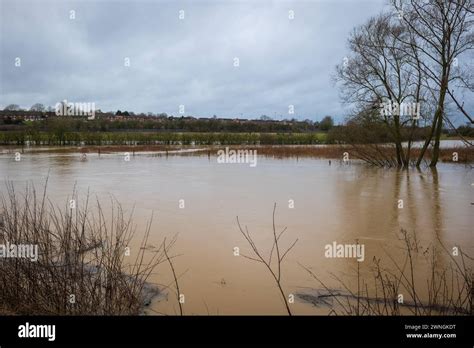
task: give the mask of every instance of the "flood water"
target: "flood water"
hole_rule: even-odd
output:
[[[258,157],[258,165],[252,167],[247,164],[219,164],[214,156],[156,156],[152,154],[138,154],[125,161],[123,154],[89,154],[84,162],[79,154],[43,154],[25,153],[19,162],[15,162],[11,154],[0,154],[0,178],[14,182],[18,190],[30,181],[40,189],[49,175],[48,194],[53,201],[63,206],[75,185],[81,198],[88,192],[106,202],[112,194],[128,212],[135,206],[134,218],[140,234],[149,218],[154,214],[150,244],[158,246],[164,238],[178,234],[178,240],[172,252],[180,255],[173,261],[178,274],[186,272],[180,279],[181,292],[185,295],[184,310],[186,314],[285,314],[285,309],[272,278],[263,265],[233,254],[236,246],[242,254],[252,255],[250,248],[239,231],[236,216],[247,227],[259,248],[268,254],[272,244],[272,205],[277,204],[275,217],[277,230],[288,228],[281,239],[282,247],[288,246],[297,238],[297,243],[285,259],[282,270],[284,290],[288,294],[302,293],[321,286],[298,263],[308,267],[332,288],[341,288],[340,284],[332,278],[331,273],[345,279],[350,286],[354,285],[354,269],[358,266],[355,259],[325,258],[325,244],[358,242],[365,245],[365,260],[360,263],[362,276],[371,280],[370,266],[374,257],[386,259],[387,251],[396,259],[402,259],[404,254],[399,236],[401,227],[415,234],[420,243],[427,246],[437,241],[437,235],[446,246],[460,245],[470,256],[474,255],[473,225],[474,180],[471,169],[463,165],[440,164],[437,170],[405,171],[370,168],[358,163],[344,164],[315,159],[278,159]],[[173,294],[153,302],[152,310],[173,315],[178,309]],[[298,299],[290,307],[295,314],[328,314],[329,308],[315,307]],[[172,278],[167,265],[161,265],[149,280],[161,284],[169,284]],[[417,259],[414,267],[422,276],[426,266],[425,260]],[[403,209],[398,208],[399,200],[403,200]],[[441,264],[445,258],[439,254]],[[6,191],[3,182],[0,190]]]

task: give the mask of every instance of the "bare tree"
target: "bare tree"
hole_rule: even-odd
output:
[[[33,111],[44,112],[46,109],[44,105],[40,103],[36,103],[30,107],[30,111]]]
[[[474,47],[474,6],[472,0],[390,0],[394,12],[382,14],[371,19],[365,24],[355,29],[349,39],[350,55],[344,64],[338,66],[336,78],[343,92],[343,100],[357,106],[356,116],[362,111],[377,107],[381,103],[421,103],[420,115],[430,126],[425,141],[416,161],[416,166],[420,165],[431,142],[434,138],[434,143],[430,166],[436,166],[440,152],[440,140],[443,124],[453,125],[447,116],[446,104],[452,102],[460,113],[472,123],[473,119],[459,99],[458,93],[467,91],[469,93],[474,91],[473,77],[468,68],[474,61],[469,54]],[[382,119],[390,132],[392,141],[395,145],[398,165],[406,167],[410,163],[412,135],[418,125],[414,117],[404,117],[400,112],[387,115],[382,113]],[[407,139],[403,139],[403,130],[410,129]],[[404,148],[401,140],[408,140],[408,146]]]
[[[406,55],[405,51],[410,48],[404,43],[409,41],[410,32],[403,27],[391,14],[384,13],[370,19],[367,23],[355,29],[349,37],[350,54],[341,65],[337,66],[336,73],[336,80],[341,87],[343,100],[348,103],[356,105],[357,109],[356,115],[363,111],[374,109],[380,109],[378,115],[388,131],[396,149],[396,159],[398,166],[408,166],[410,159],[410,149],[413,132],[408,134],[408,149],[405,151],[402,145],[403,139],[402,129],[409,125],[413,128],[417,125],[419,113],[412,112],[408,114],[401,112],[400,105],[420,106],[425,97],[422,82],[421,70],[417,69],[412,56]],[[384,112],[383,105],[388,105],[390,112]]]
[[[21,109],[19,105],[15,104],[11,104],[7,105],[4,109],[4,111],[20,111]]]
[[[430,166],[436,166],[439,156],[440,138],[443,125],[443,120],[447,119],[445,106],[449,99],[453,101],[462,114],[472,123],[473,119],[464,108],[463,104],[456,97],[454,87],[458,90],[466,89],[473,92],[472,75],[467,73],[466,69],[461,69],[460,60],[464,58],[466,67],[473,59],[467,55],[474,47],[474,34],[473,30],[474,16],[474,3],[470,0],[392,0],[393,6],[398,13],[405,29],[410,32],[409,41],[402,37],[396,38],[403,44],[413,48],[409,50],[403,49],[403,52],[413,58],[425,79],[425,86],[432,95],[436,102],[436,107],[430,133],[426,139],[424,145],[417,161],[418,167],[433,137],[434,141],[433,153]]]

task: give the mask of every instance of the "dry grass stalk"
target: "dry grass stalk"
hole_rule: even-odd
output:
[[[76,192],[72,196],[77,206],[72,207],[69,200],[64,208],[59,208],[46,198],[47,183],[40,197],[34,187],[27,187],[25,193],[20,194],[16,192],[13,184],[7,183],[7,190],[0,197],[0,208],[2,219],[0,226],[0,244],[31,245],[38,245],[38,257],[37,262],[22,258],[0,258],[0,301],[5,312],[23,315],[133,315],[141,313],[144,305],[150,302],[152,298],[159,290],[146,281],[157,266],[166,260],[164,246],[148,255],[146,245],[150,234],[151,220],[148,224],[135,258],[128,253],[131,241],[135,234],[135,228],[132,223],[132,214],[126,216],[119,203],[111,199],[111,216],[108,220],[99,201],[91,205],[88,193],[83,206],[79,205]]]
[[[439,244],[452,261],[446,266],[439,265],[438,256],[438,249],[433,245],[426,248],[420,246],[415,236],[402,229],[401,238],[404,244],[405,256],[403,263],[398,262],[389,252],[385,252],[391,263],[391,267],[382,267],[380,258],[373,258],[373,290],[369,291],[369,287],[365,280],[361,279],[359,267],[357,269],[357,291],[353,291],[344,280],[332,273],[333,277],[346,292],[331,288],[325,283],[306,266],[299,264],[305,270],[320,284],[337,303],[339,307],[331,309],[331,313],[346,315],[398,315],[402,314],[421,315],[473,315],[473,277],[472,268],[467,265],[466,259],[473,260],[459,248],[460,261],[456,260],[448,249],[439,240]],[[426,280],[427,295],[423,297],[419,284],[420,275],[416,274],[414,265],[415,259],[421,257],[428,258],[430,272]],[[401,304],[398,300],[399,294],[407,294]]]
[[[255,256],[256,257],[252,257],[240,254],[242,256],[253,261],[264,264],[267,269],[272,276],[278,289],[286,309],[287,312],[291,317],[292,313],[288,304],[287,298],[283,290],[282,283],[282,273],[281,266],[284,259],[297,242],[298,238],[283,252],[280,245],[280,238],[287,229],[286,227],[281,231],[277,235],[275,223],[276,202],[273,208],[272,222],[273,232],[273,241],[271,249],[267,260],[257,247],[248,230],[246,225],[244,230],[241,225],[237,215],[237,223],[240,231],[250,246]],[[275,251],[276,253],[276,260],[275,258],[276,267],[272,266],[272,258]],[[272,269],[276,268],[276,270]]]

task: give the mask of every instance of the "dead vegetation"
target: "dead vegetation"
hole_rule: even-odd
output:
[[[0,259],[0,300],[2,312],[6,314],[31,315],[139,315],[144,309],[161,290],[146,280],[159,264],[167,260],[166,254],[171,246],[163,244],[155,250],[149,251],[146,246],[151,226],[151,219],[144,233],[138,250],[134,250],[130,245],[132,238],[138,238],[132,220],[132,214],[126,215],[119,203],[111,199],[110,215],[107,215],[99,201],[91,202],[88,194],[81,206],[75,191],[63,208],[54,205],[46,196],[46,184],[42,194],[38,195],[34,187],[27,187],[25,192],[18,193],[12,183],[6,183],[6,190],[0,197],[1,222],[0,227],[0,244],[19,245],[38,245],[37,261],[17,257]]]
[[[380,258],[373,258],[372,271],[373,279],[370,281],[361,277],[359,263],[356,271],[357,279],[357,287],[348,285],[347,281],[336,275],[331,274],[339,289],[331,287],[306,266],[299,264],[311,277],[317,281],[322,288],[312,293],[298,294],[299,298],[316,306],[324,305],[330,307],[330,314],[343,315],[472,315],[474,288],[472,268],[469,264],[473,259],[464,253],[460,247],[456,258],[452,255],[452,251],[447,249],[439,239],[438,244],[424,247],[419,244],[415,236],[402,229],[401,238],[404,244],[405,257],[402,263],[398,262],[387,250],[385,254],[390,261],[388,265]],[[414,263],[417,258],[425,258],[429,265],[429,274],[415,271]],[[445,254],[441,256],[448,256],[450,261],[447,265],[441,265],[440,252]]]
[[[282,282],[282,263],[285,257],[297,243],[298,239],[291,243],[289,247],[283,250],[280,244],[280,239],[287,229],[286,227],[277,233],[275,221],[276,202],[273,208],[272,222],[273,242],[267,259],[255,243],[246,225],[243,229],[237,216],[237,223],[240,231],[250,246],[254,256],[248,256],[240,253],[240,256],[264,265],[274,280],[288,315],[293,315],[289,307],[287,297],[284,292]],[[275,254],[275,259],[272,258]]]
[[[353,144],[351,145],[263,145],[254,146],[242,145],[230,146],[234,150],[257,150],[257,155],[281,159],[286,158],[320,158],[338,160],[342,161],[345,152],[350,158],[363,161],[370,165],[381,167],[397,167],[396,150],[394,146],[379,144]],[[132,156],[141,152],[149,152],[156,156],[200,156],[215,157],[218,150],[225,149],[225,146],[211,146],[207,147],[195,146],[138,145],[117,146],[94,146],[57,148],[50,148],[30,149],[36,153],[51,153],[72,154],[76,153],[93,155],[127,153]],[[445,148],[440,149],[439,159],[443,162],[465,164],[474,162],[474,146],[458,146],[457,147]],[[431,151],[429,147],[425,152],[423,160],[426,165],[431,158]],[[422,149],[419,148],[411,148],[412,158],[417,158]],[[19,149],[11,148],[9,152],[13,154]],[[454,161],[455,153],[457,154]]]

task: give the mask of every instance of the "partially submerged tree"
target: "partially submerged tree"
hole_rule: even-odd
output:
[[[425,82],[425,86],[435,100],[435,111],[430,134],[427,138],[417,162],[418,167],[430,142],[434,136],[433,154],[430,166],[436,166],[439,156],[440,139],[443,125],[443,121],[447,120],[446,105],[449,99],[453,101],[464,116],[473,122],[473,118],[469,115],[457,98],[453,87],[474,91],[472,78],[466,69],[461,69],[462,65],[466,66],[473,62],[473,57],[468,55],[474,48],[474,3],[470,0],[392,0],[393,6],[399,14],[405,28],[410,34],[410,41],[400,38],[401,43],[413,48],[401,51],[415,60],[416,67],[422,74]],[[465,63],[460,65],[460,59],[464,59]]]
[[[373,109],[378,110],[378,115],[390,134],[389,141],[395,145],[396,151],[396,161],[399,166],[409,166],[411,138],[408,139],[409,148],[405,151],[402,145],[402,128],[408,125],[414,128],[421,114],[419,108],[424,98],[420,73],[410,61],[410,57],[403,53],[406,48],[402,41],[408,40],[409,32],[388,14],[382,14],[371,19],[365,24],[355,29],[349,37],[349,45],[351,52],[343,64],[338,66],[336,79],[340,84],[344,101],[356,105],[357,110],[354,115],[359,115],[361,111]],[[403,111],[402,105],[409,105],[411,112],[407,113]]]
[[[417,127],[419,120],[423,120],[430,125],[430,130],[426,135],[424,145],[416,160],[416,166],[420,165],[431,142],[434,138],[433,152],[430,166],[436,166],[439,156],[440,139],[444,122],[453,125],[446,114],[446,104],[451,101],[471,123],[473,120],[455,94],[461,90],[474,91],[472,76],[466,68],[474,59],[468,55],[474,47],[474,6],[472,0],[390,0],[395,13],[385,13],[371,19],[365,24],[355,29],[349,38],[350,56],[346,57],[343,64],[338,66],[336,78],[340,85],[344,101],[356,106],[355,115],[370,108],[383,107],[380,116],[391,135],[390,142],[395,145],[398,166],[407,167],[412,159],[411,144],[413,133]],[[410,129],[407,148],[402,144],[403,138],[402,134],[406,128]]]

